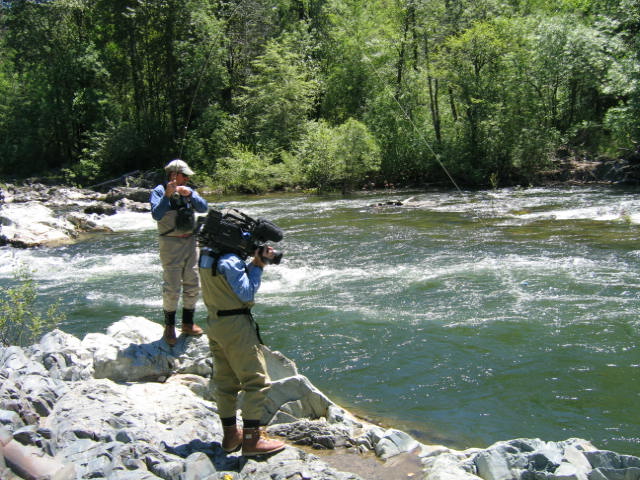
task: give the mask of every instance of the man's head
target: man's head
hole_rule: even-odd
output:
[[[189,176],[193,175],[194,172],[191,170],[187,163],[180,159],[174,159],[165,166],[164,168],[167,173],[169,180],[176,180],[180,184],[184,185],[187,181]]]

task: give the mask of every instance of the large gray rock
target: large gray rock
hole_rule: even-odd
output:
[[[538,439],[516,439],[497,443],[484,450],[473,449],[462,452],[450,451],[424,457],[426,480],[447,480],[458,477],[462,479],[505,480],[640,480],[640,458],[621,455],[611,452],[597,450],[591,443],[585,440],[574,438],[559,442],[549,442]]]
[[[76,227],[64,218],[58,218],[50,208],[38,202],[28,202],[30,203],[4,205],[0,210],[0,244],[8,244],[16,247],[25,248],[43,245],[56,245],[70,242],[77,237]]]
[[[173,373],[191,374],[211,376],[212,365],[208,342],[205,336],[198,337],[180,336],[177,343],[172,347],[162,340],[163,326],[144,318],[128,316],[110,326],[105,334],[93,333],[86,335],[82,342],[82,347],[93,354],[94,378],[108,378],[115,381],[139,381],[144,380],[163,381]]]
[[[106,196],[105,201],[109,203],[114,204],[124,199],[134,202],[141,203],[148,203],[150,198],[151,190],[147,188],[135,187],[115,187],[110,189]]]

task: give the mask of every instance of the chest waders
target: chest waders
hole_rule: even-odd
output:
[[[237,315],[247,315],[255,327],[257,336],[259,341],[261,345],[265,345],[263,341],[260,334],[260,330],[259,326],[255,320],[253,316],[250,308],[238,308],[240,309],[220,310],[216,312],[218,317],[223,317]],[[213,261],[211,271],[213,276],[217,276],[217,267],[221,254],[219,253],[213,253]],[[245,272],[249,273],[246,266],[245,267]]]

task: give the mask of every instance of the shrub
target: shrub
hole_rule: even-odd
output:
[[[21,346],[30,345],[38,341],[41,335],[53,329],[66,318],[64,314],[59,312],[59,301],[49,306],[44,316],[36,311],[37,287],[33,279],[33,272],[23,265],[19,265],[14,274],[15,278],[19,283],[16,287],[4,289],[0,292],[0,344],[4,346],[16,345]]]

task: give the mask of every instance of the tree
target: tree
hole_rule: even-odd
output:
[[[488,176],[487,170],[493,170],[488,161],[485,141],[489,138],[484,130],[499,105],[501,92],[500,83],[507,46],[504,38],[493,22],[478,22],[458,36],[447,39],[445,47],[440,56],[441,65],[446,79],[455,96],[455,102],[459,104],[458,110],[462,113],[460,127],[463,154],[455,164],[450,164],[450,171],[458,178],[463,178],[470,183],[482,183]]]
[[[327,122],[323,120],[309,121],[306,125],[306,132],[294,145],[294,153],[298,167],[307,185],[316,188],[320,191],[327,190],[336,183],[339,177],[339,165],[335,160],[336,142],[334,132]]]
[[[39,2],[20,0],[12,3],[10,8],[5,8],[4,22],[6,27],[5,48],[17,78],[10,103],[10,110],[4,118],[4,129],[8,136],[4,144],[3,157],[8,158],[12,167],[17,167],[13,173],[27,173],[23,167],[27,166],[30,171],[60,166],[75,161],[83,147],[84,137],[94,123],[105,114],[105,105],[99,101],[104,98],[104,89],[108,76],[102,65],[89,33],[92,22],[91,13],[85,1],[60,0],[53,2]]]
[[[622,152],[625,156],[640,151],[640,6],[637,0],[622,0],[612,7],[611,20],[608,30],[611,45],[615,55],[615,61],[609,70],[606,91],[620,100],[617,104],[608,109],[605,119],[605,125],[611,133],[612,141],[610,148],[613,155]]]
[[[381,0],[376,0],[365,2],[349,0],[330,0],[325,7],[325,13],[327,20],[326,30],[321,37],[321,65],[323,88],[320,110],[321,116],[334,124],[345,122],[349,117],[360,119],[366,110],[367,99],[379,88],[383,88],[379,81],[388,82],[387,70],[392,71],[394,62],[393,47],[398,43],[399,35],[395,25],[397,18],[395,5]],[[374,73],[379,72],[380,78]]]
[[[254,74],[250,76],[243,93],[238,101],[247,130],[248,136],[247,141],[260,151],[267,152],[276,152],[289,149],[290,145],[300,136],[304,124],[313,108],[317,87],[312,75],[313,67],[305,57],[289,48],[291,46],[290,37],[284,36],[281,42],[273,40],[267,43],[265,53],[257,58],[253,63]]]
[[[261,193],[271,189],[277,183],[278,173],[277,169],[272,168],[271,160],[267,156],[254,153],[246,147],[240,145],[232,149],[230,155],[219,160],[217,165],[215,177],[219,185],[223,186],[224,189],[231,191],[238,191],[246,193]]]
[[[345,193],[352,190],[355,186],[365,183],[367,176],[373,174],[380,169],[380,149],[372,135],[364,124],[354,119],[350,119],[343,124],[333,128],[325,121],[309,121],[306,126],[306,133],[295,146],[295,154],[298,166],[308,185],[322,191],[339,186]]]
[[[341,183],[343,192],[349,192],[357,185],[365,182],[368,176],[378,171],[380,167],[380,149],[375,139],[364,124],[351,118],[336,128],[337,139],[335,155],[340,167],[338,171],[338,179]]]

